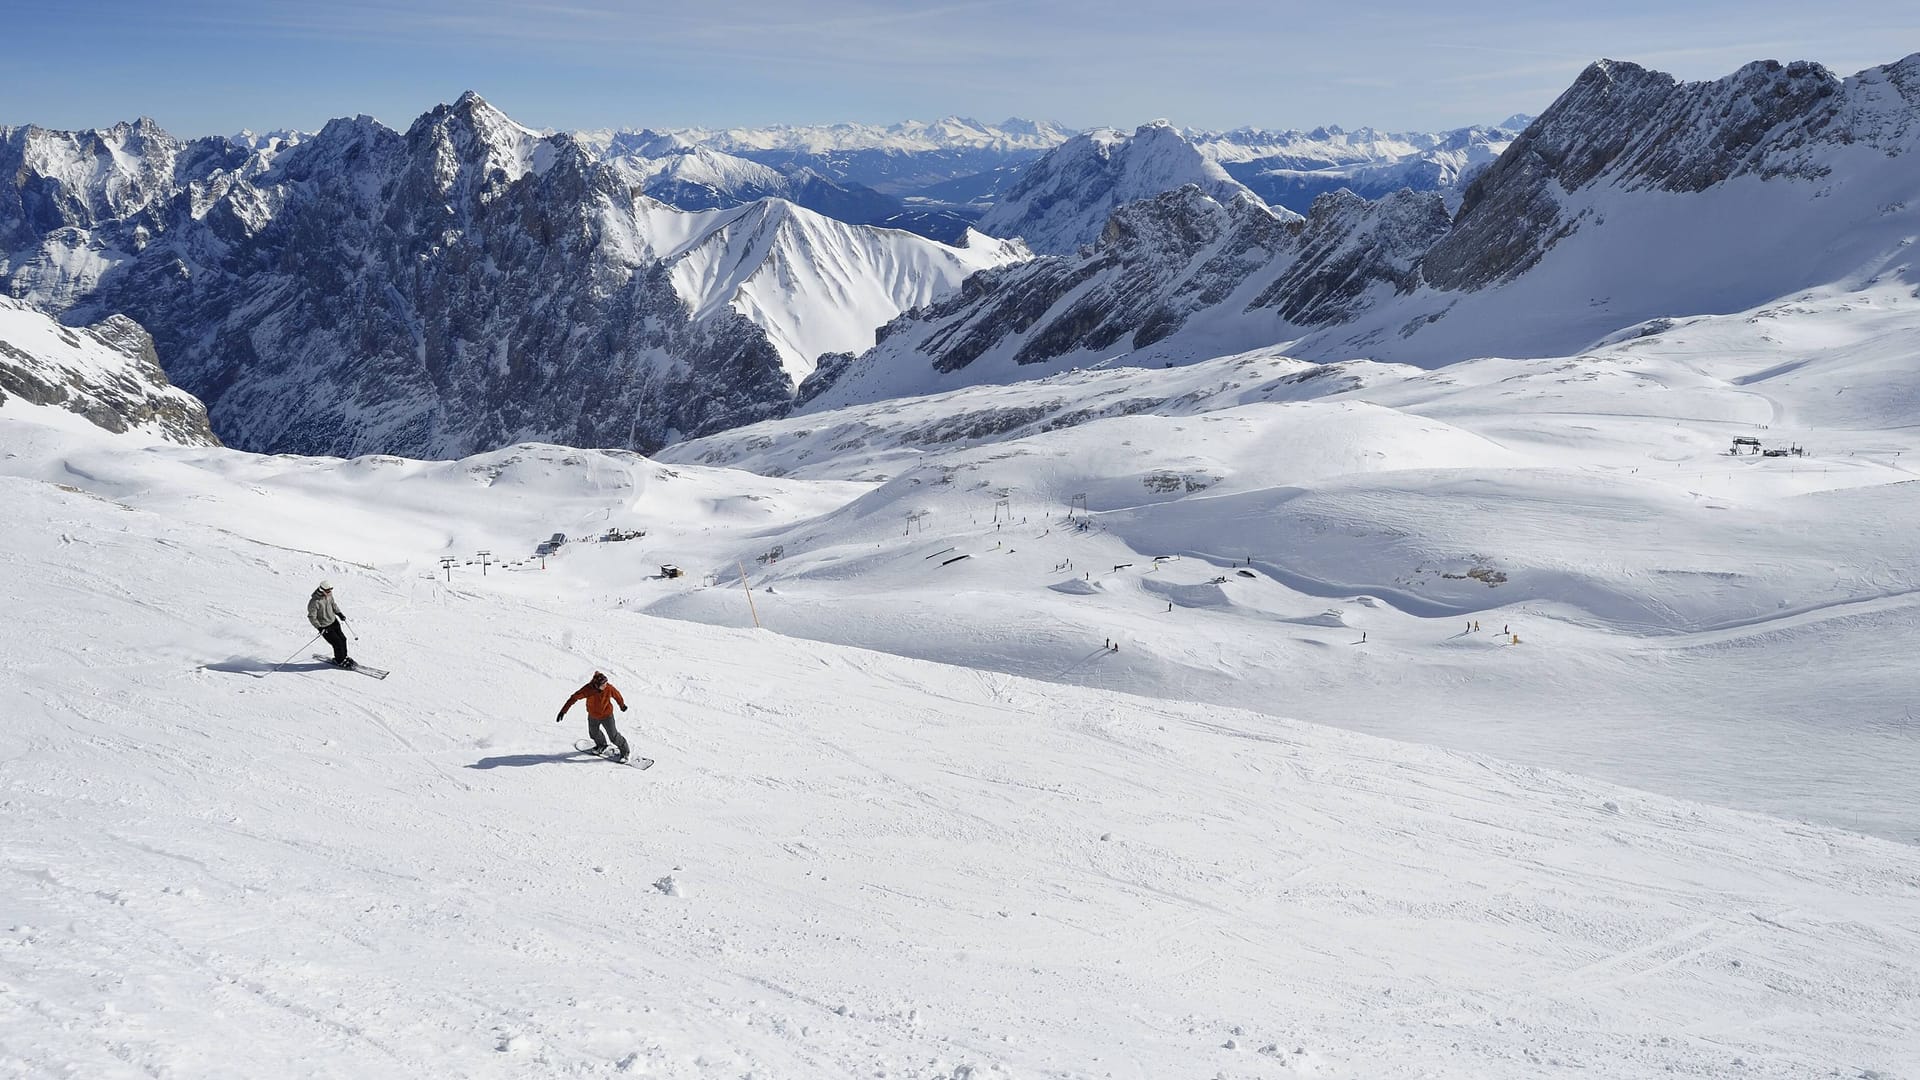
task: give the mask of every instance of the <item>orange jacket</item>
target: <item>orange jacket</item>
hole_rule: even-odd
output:
[[[589,719],[607,719],[613,716],[613,703],[617,702],[622,709],[627,708],[624,699],[616,688],[609,682],[596,691],[590,683],[582,687],[569,698],[561,711],[563,715],[575,701],[584,701]]]

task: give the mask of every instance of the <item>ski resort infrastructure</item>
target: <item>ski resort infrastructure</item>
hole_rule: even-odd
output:
[[[1920,1079],[1920,485],[1920,280],[1907,259],[1920,227],[1910,165],[1920,57],[1842,81],[1811,65],[1752,65],[1712,85],[1600,62],[1461,195],[1323,196],[1304,223],[1189,186],[1119,206],[1089,245],[1085,204],[1188,154],[1171,128],[1099,136],[1031,169],[1028,191],[1064,191],[1055,255],[984,237],[965,254],[766,203],[679,212],[619,187],[619,170],[506,122],[473,94],[399,132],[342,120],[286,167],[232,179],[225,213],[154,243],[140,214],[96,225],[143,246],[116,271],[80,222],[24,237],[0,314],[0,1077],[1351,1078]],[[421,325],[420,353],[327,288],[334,228],[275,224],[294,205],[314,223],[360,222],[415,294],[365,289],[401,311],[512,282],[489,319]],[[582,751],[587,721],[555,712],[597,670],[619,687],[628,767]],[[258,378],[257,395],[196,400],[161,368],[169,340],[206,350],[197,379]],[[382,400],[383,371],[329,366],[353,334],[380,340],[392,372],[459,377]],[[306,612],[327,581],[367,675],[331,666]],[[215,340],[304,342],[287,371],[217,371]],[[641,446],[643,408],[658,452],[567,446],[493,431],[611,431]],[[1590,162],[1558,153],[1620,129],[1674,139]],[[214,432],[274,433],[353,456],[223,448]],[[1764,134],[1743,159],[1719,153],[1716,124]],[[119,296],[170,324],[152,335],[107,302]],[[466,256],[393,246],[457,232]],[[356,451],[373,437],[416,439],[416,456]],[[639,381],[594,366],[623,339]],[[277,283],[235,271],[276,250]]]

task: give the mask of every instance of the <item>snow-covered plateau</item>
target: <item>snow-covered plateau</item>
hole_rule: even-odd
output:
[[[1918,624],[1912,353],[1920,299],[1890,284],[1812,292],[1746,313],[1670,321],[1556,360],[1478,360],[1429,371],[1364,361],[1319,366],[1264,351],[1169,369],[1070,370],[1044,380],[793,417],[673,447],[664,457],[526,444],[456,461],[265,456],[105,431],[54,405],[0,401],[0,604],[8,612],[0,681],[0,1075],[115,1077],[1665,1077],[1915,1077],[1920,1041],[1920,791],[1911,658]],[[573,752],[585,722],[553,713],[598,668],[625,694],[622,730],[655,765],[642,773]],[[315,662],[303,606],[318,580],[333,581],[359,659],[394,671],[382,682]],[[1806,455],[1728,455],[1735,436]],[[532,550],[557,531],[575,539],[541,561]]]

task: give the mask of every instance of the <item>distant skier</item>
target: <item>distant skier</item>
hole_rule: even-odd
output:
[[[330,582],[322,581],[311,595],[307,610],[308,619],[333,648],[334,654],[332,662],[337,666],[350,669],[357,666],[356,662],[348,656],[347,642],[343,626],[346,615],[337,606],[333,597],[333,588]]]
[[[571,695],[556,716],[556,723],[561,722],[575,701],[585,701],[590,735],[594,744],[592,753],[604,752],[609,740],[618,748],[618,754],[613,760],[624,762],[629,758],[629,744],[617,730],[613,715],[613,705],[617,702],[622,713],[628,708],[621,694],[608,680],[604,673],[596,671],[589,682]]]

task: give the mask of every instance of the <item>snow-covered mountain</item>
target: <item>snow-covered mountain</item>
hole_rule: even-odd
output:
[[[1451,220],[1442,194],[1404,192],[1371,203],[1344,193],[1319,198],[1304,223],[1264,219],[1193,189],[1147,213],[1131,206],[1117,212],[1093,249],[981,276],[961,294],[895,322],[872,353],[822,371],[802,393],[815,408],[1019,378],[1116,358],[1143,364],[1184,362],[1279,342],[1303,358],[1330,362],[1356,356],[1429,365],[1482,355],[1543,356],[1569,353],[1616,330],[1661,317],[1742,310],[1812,287],[1888,274],[1914,279],[1909,247],[1920,234],[1920,185],[1912,167],[1920,141],[1920,55],[1843,80],[1812,64],[1757,63],[1716,82],[1687,84],[1627,63],[1598,62],[1472,183]]]
[[[765,331],[794,386],[810,375],[820,356],[864,351],[875,343],[876,329],[904,311],[944,296],[977,270],[1023,261],[1030,256],[1019,243],[970,234],[964,247],[948,247],[905,232],[852,226],[779,200],[769,199],[725,210],[691,214],[645,199],[636,204],[632,232],[614,242],[621,250],[640,253],[640,260],[658,260],[696,323],[737,312]]]
[[[257,151],[218,138],[183,142],[167,134],[150,118],[93,131],[65,132],[29,126],[0,129],[0,173],[13,179],[0,186],[0,290],[55,311],[74,305],[96,287],[103,276],[126,263],[170,225],[183,195],[197,214],[232,182],[264,170],[283,144],[271,142]],[[227,224],[232,213],[255,214],[257,206],[228,206],[212,220],[215,227]]]
[[[422,115],[403,135],[364,117],[333,122],[315,136],[254,151],[221,139],[182,144],[148,127],[75,135],[8,132],[20,181],[0,215],[10,245],[0,289],[81,322],[124,311],[152,330],[169,373],[209,403],[217,430],[246,448],[346,453],[371,449],[447,455],[536,437],[593,445],[654,447],[678,437],[780,413],[819,351],[857,351],[873,343],[873,327],[955,285],[968,270],[1025,256],[1014,246],[984,242],[961,252],[908,234],[843,226],[782,202],[749,203],[752,213],[676,214],[638,191],[629,163],[602,160],[566,136],[533,133],[471,93]]]
[[[1218,201],[1260,200],[1162,120],[1142,126],[1129,136],[1107,128],[1073,137],[1028,167],[978,223],[979,230],[993,236],[1021,237],[1036,253],[1068,253],[1100,236],[1114,208],[1191,184]],[[1282,217],[1297,216],[1282,210]]]
[[[1320,197],[1307,219],[1285,218],[1244,194],[1224,206],[1193,185],[1114,210],[1096,245],[1083,254],[1045,258],[980,275],[959,292],[892,322],[873,351],[825,365],[801,388],[797,403],[809,411],[953,388],[977,382],[1006,383],[1123,357],[1130,364],[1186,363],[1260,347],[1295,336],[1297,327],[1342,322],[1364,307],[1377,290],[1399,290],[1416,280],[1416,260],[1449,226],[1441,195],[1404,192],[1373,203],[1344,192]]]
[[[65,412],[108,432],[130,432],[185,445],[219,445],[209,426],[204,404],[172,384],[158,363],[150,336],[131,319],[117,315],[89,328],[66,327],[20,301],[0,295],[0,415],[49,421],[47,411]]]

